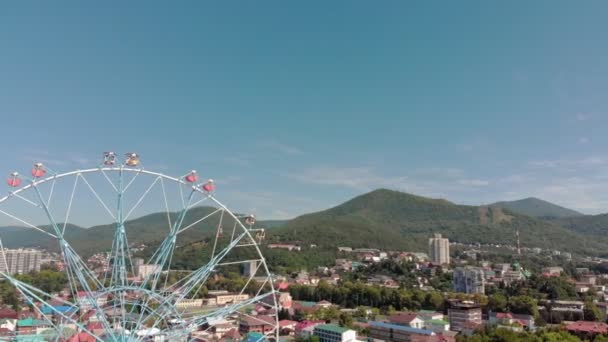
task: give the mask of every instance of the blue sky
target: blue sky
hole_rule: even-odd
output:
[[[0,15],[0,110],[4,146],[0,172],[27,169],[32,161],[42,160],[62,171],[96,165],[103,150],[141,152],[145,167],[177,175],[193,168],[219,181],[218,196],[236,210],[254,212],[265,218],[286,218],[334,205],[368,190],[384,187],[471,204],[535,196],[588,213],[608,212],[607,99],[608,85],[607,2],[516,1],[502,2],[475,1],[453,2],[431,1],[311,1],[299,2],[271,1],[181,2],[172,6],[165,2],[24,2],[1,6]]]

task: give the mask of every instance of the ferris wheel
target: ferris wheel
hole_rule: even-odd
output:
[[[11,173],[8,178],[9,194],[0,198],[0,214],[14,231],[22,229],[29,234],[39,234],[58,258],[56,265],[64,272],[67,279],[66,290],[50,293],[36,287],[10,271],[5,248],[0,245],[0,276],[13,285],[23,301],[41,322],[39,332],[49,341],[68,341],[70,336],[89,335],[96,341],[172,341],[215,340],[221,338],[223,333],[230,333],[231,338],[278,341],[279,330],[277,296],[273,286],[273,278],[259,247],[266,230],[259,228],[254,215],[235,214],[216,198],[216,184],[212,179],[202,180],[194,169],[177,178],[145,169],[138,153],[127,153],[123,159],[113,152],[105,152],[97,167],[60,173],[43,163],[36,163],[27,174]],[[79,222],[101,222],[105,225],[84,229],[72,225]],[[220,333],[218,326],[233,328]]]

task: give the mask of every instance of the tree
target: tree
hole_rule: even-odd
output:
[[[353,318],[350,314],[346,313],[341,313],[339,317],[339,325],[343,327],[345,327],[352,328],[353,324]]]
[[[585,304],[583,311],[584,319],[587,321],[602,321],[604,320],[604,316],[597,306],[591,301],[586,301]]]
[[[535,318],[539,316],[538,305],[537,307],[537,302],[534,298],[524,295],[519,296],[514,296],[509,299],[509,307],[513,313],[524,314],[529,314],[534,316]]]
[[[507,297],[500,293],[496,293],[488,297],[488,309],[494,312],[506,312],[507,310],[508,305],[508,301]]]
[[[278,316],[279,320],[291,320],[292,317],[291,316],[288,310],[284,308],[283,308],[278,312]]]

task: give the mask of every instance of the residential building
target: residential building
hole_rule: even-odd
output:
[[[277,323],[275,317],[267,316],[263,315],[261,316],[255,316],[257,317],[250,316],[244,317],[240,320],[239,325],[239,331],[244,334],[252,333],[252,332],[264,334],[273,331]]]
[[[202,307],[203,303],[203,299],[182,299],[175,304],[175,307],[179,309],[194,308],[198,308]]]
[[[533,315],[522,314],[504,313],[490,312],[488,318],[488,324],[491,326],[499,326],[499,327],[517,331],[520,331],[524,329],[532,331],[536,330],[535,329],[535,321]]]
[[[162,269],[161,265],[153,264],[138,264],[136,268],[136,275],[142,280],[151,275],[160,272]]]
[[[429,254],[431,262],[435,264],[442,265],[450,263],[449,246],[449,240],[446,238],[442,238],[441,234],[434,234],[434,236],[429,239]]]
[[[242,267],[243,275],[243,276],[248,277],[254,277],[257,272],[259,266],[258,265],[258,260],[251,260],[249,261],[244,263]]]
[[[356,331],[346,328],[331,324],[322,324],[314,327],[313,335],[318,337],[321,342],[352,342],[356,341]]]
[[[209,291],[207,295],[206,301],[207,305],[222,305],[230,303],[235,303],[243,301],[249,299],[249,295],[247,294],[231,293],[227,291],[223,290],[219,290],[217,291]]]
[[[369,322],[369,330],[370,328],[369,339],[373,342],[377,341],[394,342],[450,342],[455,340],[454,335],[449,332],[442,333],[438,333],[430,330],[414,328],[407,326],[382,322],[375,322]]]
[[[320,320],[316,321],[310,321],[306,320],[296,324],[295,331],[295,333],[299,338],[304,339],[308,339],[313,335],[314,329],[316,326],[320,325],[325,324],[325,321]]]
[[[275,244],[269,244],[268,243],[267,248],[272,249],[285,249],[289,251],[301,251],[301,247],[297,245],[291,244],[284,244],[279,243]]]
[[[451,330],[457,331],[461,331],[468,325],[482,325],[482,313],[481,306],[475,303],[468,301],[463,301],[461,302],[451,302],[448,311],[448,316]]]
[[[485,294],[485,280],[484,273],[483,269],[474,267],[459,267],[454,270],[453,279],[453,286],[455,291],[470,294]]]
[[[402,312],[404,313],[399,313],[388,317],[388,321],[392,324],[402,325],[405,326],[409,326],[413,328],[422,329],[424,326],[424,320],[418,317],[418,313],[408,312]]]
[[[558,266],[554,266],[550,267],[546,267],[542,268],[542,274],[545,276],[558,276],[562,274],[563,272],[563,268]]]
[[[34,249],[4,249],[3,252],[6,258],[6,262],[4,258],[0,257],[0,271],[12,274],[21,274],[28,273],[32,271],[40,271],[40,267],[42,259],[43,253],[42,251]]]

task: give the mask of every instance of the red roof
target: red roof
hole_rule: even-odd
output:
[[[413,320],[417,318],[417,314],[415,313],[410,312],[407,312],[403,313],[399,313],[388,317],[388,319],[391,323],[405,325],[409,325]]]
[[[322,320],[312,321],[304,320],[306,321],[299,322],[296,326],[296,331],[300,331],[303,329],[313,326],[323,324],[327,323],[326,322]]]
[[[224,338],[230,338],[234,340],[238,340],[242,337],[241,336],[237,329],[233,328],[224,334]]]
[[[513,317],[514,316],[510,313],[496,313],[496,318],[499,319],[512,319]]]
[[[565,326],[568,331],[589,333],[598,334],[604,334],[608,333],[608,324],[604,323],[588,321],[576,321]]]
[[[284,327],[292,325],[297,325],[298,323],[297,321],[289,320],[283,320],[279,321],[279,327]]]
[[[103,329],[103,326],[101,322],[89,322],[91,323],[87,324],[86,328],[89,330]]]
[[[97,340],[93,336],[85,332],[81,332],[72,336],[68,341],[69,342],[94,342]]]
[[[15,310],[8,308],[3,308],[5,309],[0,309],[0,318],[5,318],[16,319],[18,318],[18,314]]]
[[[242,325],[251,326],[270,325],[275,324],[276,321],[274,317],[262,315],[254,317],[253,316],[249,317],[244,317],[240,322]]]

